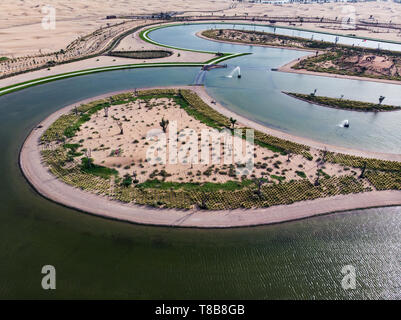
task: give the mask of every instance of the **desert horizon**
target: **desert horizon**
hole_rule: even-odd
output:
[[[106,27],[108,23],[114,24],[128,20],[122,19],[105,19],[110,15],[118,16],[156,14],[163,12],[174,12],[177,16],[194,15],[218,15],[235,16],[246,15],[250,17],[277,16],[292,16],[336,18],[346,17],[354,11],[356,20],[368,20],[401,24],[401,4],[393,2],[334,3],[310,3],[306,4],[294,3],[284,5],[241,2],[228,0],[184,1],[171,0],[146,2],[135,0],[117,0],[112,2],[104,0],[83,2],[78,0],[63,1],[59,0],[48,1],[40,0],[15,1],[0,3],[0,33],[2,40],[0,47],[0,56],[15,57],[36,54],[43,52],[51,52],[63,49],[70,43],[79,37],[86,35],[102,27]],[[347,34],[354,33],[358,35],[386,40],[401,41],[401,33],[397,30],[378,30],[374,28],[370,30],[356,30],[356,31],[332,29],[327,25],[305,24],[296,24],[297,27],[302,27],[307,29]],[[42,8],[49,5],[56,9],[56,28],[52,30],[43,30],[41,23],[44,16]]]

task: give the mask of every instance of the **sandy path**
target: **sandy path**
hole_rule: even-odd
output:
[[[361,208],[390,206],[401,205],[401,191],[384,191],[342,196],[338,196],[310,201],[298,202],[287,206],[283,205],[274,207],[251,210],[211,211],[201,211],[193,210],[187,211],[168,209],[157,209],[123,203],[89,193],[68,185],[57,179],[43,166],[38,145],[38,141],[45,130],[61,115],[69,111],[77,105],[106,97],[111,95],[129,91],[110,93],[83,101],[66,107],[52,114],[30,133],[21,150],[19,162],[23,173],[34,189],[46,198],[71,208],[108,218],[135,223],[181,227],[220,228],[261,225],[300,219],[333,212],[346,211]],[[204,98],[207,97],[206,91],[199,87],[194,90]],[[222,106],[217,106],[219,111],[221,110]],[[239,122],[246,121],[243,117]],[[192,87],[184,87],[188,89],[195,89]],[[399,158],[398,154],[393,156]]]

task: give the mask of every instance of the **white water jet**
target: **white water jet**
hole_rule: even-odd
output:
[[[347,126],[349,126],[349,121],[348,120],[344,120],[339,124],[338,125],[339,127],[343,127],[343,128]]]
[[[227,74],[227,78],[232,78],[237,71],[239,76],[240,74],[241,76],[240,67],[238,66],[232,70],[228,76]]]

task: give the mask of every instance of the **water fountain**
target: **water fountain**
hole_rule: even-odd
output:
[[[240,68],[238,65],[237,67],[233,69],[227,77],[230,78],[232,78],[235,73],[238,72],[238,73],[237,77],[240,78],[241,78],[241,75]]]
[[[337,126],[345,128],[349,128],[350,124],[349,126],[349,122],[348,120],[344,120]]]

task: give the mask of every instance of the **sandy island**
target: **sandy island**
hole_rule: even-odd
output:
[[[25,176],[36,191],[48,199],[77,210],[105,217],[134,223],[182,227],[219,228],[250,226],[268,224],[300,219],[323,214],[365,208],[401,205],[401,191],[378,191],[347,195],[342,195],[299,202],[289,205],[282,205],[266,208],[246,210],[242,209],[210,211],[196,210],[157,209],[114,201],[105,197],[86,192],[66,184],[53,176],[43,164],[38,141],[47,128],[57,119],[81,104],[118,94],[123,92],[118,92],[89,99],[64,108],[51,115],[42,122],[30,133],[21,150],[20,157],[20,166]],[[233,113],[217,103],[210,104],[213,99],[208,96],[204,88],[200,87],[184,87],[196,92],[205,102],[218,111],[228,116],[234,115],[240,124],[245,125],[270,134],[276,134],[284,138],[294,138],[289,135],[274,131]],[[363,152],[324,145],[319,143],[314,143],[320,147],[325,147],[329,150],[347,152],[351,154],[389,160],[401,161],[401,155]],[[306,143],[311,141],[301,138],[288,139]],[[183,121],[188,125],[189,118]],[[126,90],[125,92],[131,92],[134,90]],[[200,127],[200,123],[195,124]],[[102,128],[106,130],[106,125]]]

